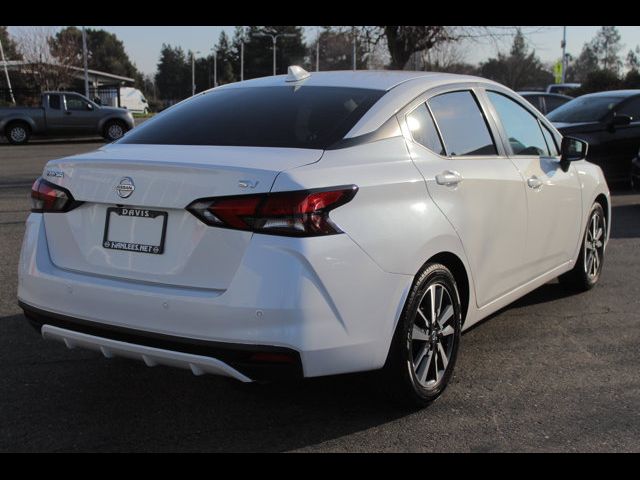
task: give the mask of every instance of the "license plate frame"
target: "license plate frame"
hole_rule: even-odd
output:
[[[117,207],[108,207],[106,211],[105,225],[102,245],[103,248],[127,252],[160,255],[164,253],[168,216],[168,212],[143,208]],[[147,218],[154,219],[159,216],[163,216],[161,231],[160,245],[152,245],[130,242],[114,240],[109,240],[109,229],[112,213],[121,216],[136,218]]]

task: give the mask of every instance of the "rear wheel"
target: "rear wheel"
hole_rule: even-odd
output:
[[[593,288],[599,279],[602,269],[604,258],[604,247],[606,232],[606,219],[603,208],[600,203],[595,203],[591,210],[582,242],[580,255],[573,269],[559,277],[559,281],[566,286],[581,291],[585,291]]]
[[[117,121],[109,121],[105,126],[103,135],[106,140],[110,141],[114,141],[119,139],[126,133],[127,129],[123,122]]]
[[[20,121],[18,122],[13,122],[8,125],[5,130],[5,134],[9,142],[12,144],[18,145],[27,143],[29,139],[31,131],[29,125],[24,122]]]
[[[462,319],[460,301],[455,279],[447,267],[441,264],[428,264],[419,276],[411,291],[394,335],[389,355],[383,371],[385,390],[396,400],[415,407],[424,407],[439,397],[446,387],[452,375],[456,360],[460,340]]]

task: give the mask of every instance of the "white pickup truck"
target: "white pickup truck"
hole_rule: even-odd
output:
[[[47,136],[71,136],[86,135],[90,136],[101,135],[108,141],[113,141],[118,139],[134,126],[134,120],[132,114],[125,109],[101,106],[91,101],[82,95],[74,92],[43,92],[40,107],[10,107],[0,108],[0,129],[11,144],[23,144],[27,142],[32,134]]]

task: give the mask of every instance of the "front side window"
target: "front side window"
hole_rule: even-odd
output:
[[[522,156],[540,156],[549,154],[546,142],[543,135],[538,119],[518,103],[504,95],[491,91],[487,91],[487,95],[494,107],[500,119],[509,141],[513,155]]]
[[[76,96],[72,96],[66,95],[66,106],[67,110],[80,111],[87,111],[87,102]]]
[[[617,110],[617,114],[627,115],[632,117],[632,121],[640,121],[640,98],[634,98],[623,105]]]
[[[407,124],[414,141],[424,146],[430,150],[440,155],[445,155],[445,152],[432,118],[426,106],[423,102],[407,116]]]
[[[497,155],[497,150],[483,114],[473,94],[469,91],[459,91],[439,95],[431,98],[428,103],[433,113],[443,139],[447,153],[451,156],[478,156]]]
[[[275,86],[271,87],[252,87],[220,89],[196,96],[172,108],[128,133],[119,143],[131,144],[208,145],[259,147],[277,147],[325,149],[341,139],[386,91],[375,89],[317,86]]]

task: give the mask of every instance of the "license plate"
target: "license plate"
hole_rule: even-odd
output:
[[[151,254],[160,254],[164,252],[167,218],[167,212],[151,210],[140,208],[118,207],[109,207],[106,214],[105,227],[103,241],[103,248]]]

